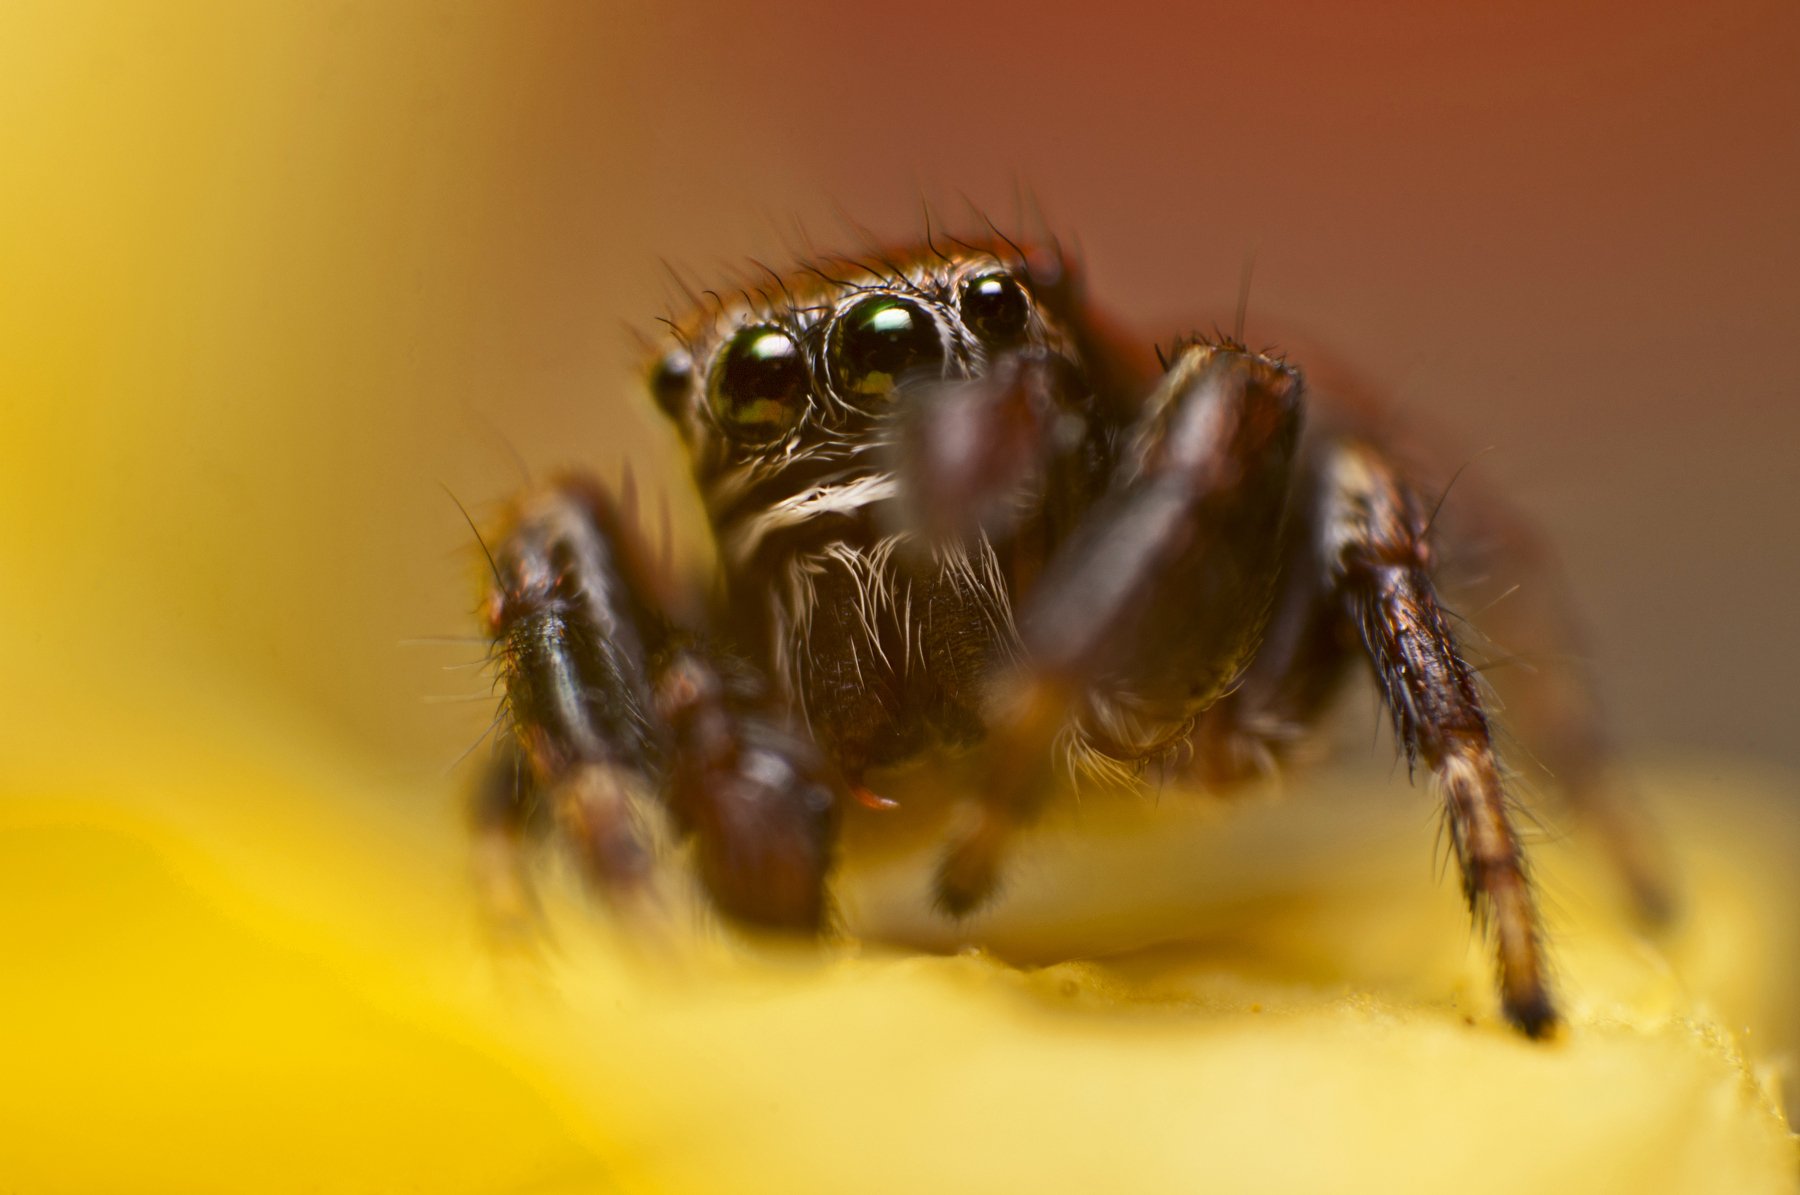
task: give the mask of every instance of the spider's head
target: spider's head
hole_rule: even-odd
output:
[[[677,325],[674,342],[651,369],[651,395],[681,432],[722,545],[739,554],[759,548],[773,515],[783,524],[859,517],[894,494],[885,463],[905,396],[926,387],[982,375],[999,354],[1030,348],[1070,353],[1055,310],[1067,269],[1020,254],[970,247],[947,253],[926,250],[876,262],[827,261],[756,291],[745,291],[736,305],[712,304]]]

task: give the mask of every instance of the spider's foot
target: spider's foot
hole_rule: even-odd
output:
[[[1541,987],[1535,987],[1523,993],[1506,993],[1503,1002],[1503,1010],[1508,1021],[1533,1040],[1546,1040],[1555,1035],[1561,1021],[1548,992]]]

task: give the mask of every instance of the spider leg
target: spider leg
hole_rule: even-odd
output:
[[[1566,580],[1551,548],[1525,517],[1492,494],[1459,492],[1455,521],[1443,540],[1457,555],[1446,560],[1446,571],[1478,571],[1513,586],[1494,599],[1480,614],[1481,631],[1515,667],[1495,667],[1484,675],[1505,701],[1508,727],[1553,778],[1551,790],[1576,817],[1597,831],[1631,897],[1636,915],[1647,925],[1665,924],[1675,913],[1678,897],[1664,845],[1652,821],[1610,764],[1613,755],[1595,685],[1580,649],[1585,637]]]
[[[569,483],[532,494],[519,504],[491,562],[495,579],[486,605],[512,738],[526,763],[530,785],[540,794],[562,838],[573,848],[584,877],[600,891],[629,901],[650,879],[656,840],[654,795],[661,744],[651,714],[649,633],[654,634],[653,615],[640,585],[634,585],[610,507],[598,492]]]
[[[657,705],[673,734],[668,796],[678,818],[696,837],[699,873],[719,906],[742,921],[765,926],[816,931],[824,927],[827,911],[823,879],[829,867],[836,806],[824,767],[812,745],[783,730],[775,721],[737,707],[729,679],[696,643],[677,647],[659,675]]]
[[[515,510],[490,564],[494,575],[486,609],[513,742],[525,765],[522,785],[542,796],[561,838],[572,847],[583,874],[598,890],[627,905],[643,898],[666,849],[680,833],[698,837],[703,877],[723,911],[747,921],[813,930],[821,919],[833,804],[807,744],[779,734],[761,705],[761,690],[748,676],[727,683],[731,667],[690,625],[699,604],[671,579],[658,573],[639,534],[602,491],[586,481],[568,480],[530,495]],[[481,801],[499,832],[506,832],[505,801]]]
[[[1341,690],[1354,647],[1339,595],[1320,556],[1316,531],[1306,523],[1322,504],[1316,500],[1316,479],[1308,476],[1306,489],[1297,493],[1277,595],[1261,646],[1235,688],[1198,717],[1188,750],[1175,759],[1164,758],[1152,764],[1216,793],[1252,780],[1272,776],[1305,741],[1305,734]]]
[[[1537,918],[1473,672],[1463,658],[1430,579],[1429,511],[1378,450],[1361,440],[1333,439],[1320,446],[1295,518],[1280,590],[1262,646],[1235,691],[1203,714],[1196,728],[1188,771],[1208,785],[1228,785],[1274,768],[1340,689],[1352,654],[1366,652],[1410,763],[1423,763],[1439,781],[1470,907],[1496,928],[1506,1012],[1531,1036],[1546,1034],[1556,1018],[1545,985]]]
[[[1056,741],[1069,734],[1076,752],[1089,762],[1140,761],[1184,738],[1195,716],[1230,690],[1257,649],[1275,590],[1302,411],[1300,378],[1282,363],[1230,346],[1196,342],[1181,349],[1132,430],[1110,489],[1058,548],[1020,609],[1019,626],[1026,665],[1000,683],[991,714],[987,773],[967,823],[947,851],[938,879],[939,903],[954,914],[970,910],[991,892],[1005,844],[1017,826],[1033,818],[1052,788]]]
[[[1508,1019],[1530,1037],[1546,1036],[1558,1019],[1549,991],[1537,909],[1521,843],[1514,827],[1473,670],[1463,659],[1430,578],[1429,508],[1374,447],[1357,440],[1338,443],[1325,462],[1321,545],[1346,614],[1359,633],[1408,761],[1427,768],[1439,783],[1467,900],[1478,920],[1490,924],[1495,934],[1503,1007]]]

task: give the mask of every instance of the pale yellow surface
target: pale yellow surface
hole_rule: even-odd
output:
[[[647,96],[676,46],[644,14],[590,6],[579,44],[515,6],[21,3],[0,9],[0,501],[0,1192],[1101,1191],[1766,1192],[1792,1190],[1795,1158],[1779,1104],[1795,1044],[1795,796],[1791,779],[1689,765],[1648,770],[1690,878],[1691,915],[1662,947],[1632,935],[1579,840],[1537,851],[1551,901],[1567,1038],[1535,1047],[1496,1023],[1487,965],[1449,881],[1432,876],[1430,800],[1392,779],[1300,778],[1282,804],[1085,803],[1022,848],[1004,905],[971,930],[1011,960],[1108,959],[1036,969],[917,951],[950,940],[927,916],[920,858],[869,848],[927,837],[920,807],[856,825],[842,908],[852,926],[907,946],[806,954],[680,932],[662,959],[638,961],[551,875],[553,949],[542,963],[496,959],[477,935],[448,763],[482,731],[492,705],[419,708],[420,693],[482,695],[465,650],[401,652],[405,636],[468,632],[473,554],[441,479],[477,507],[515,487],[506,438],[529,459],[666,472],[667,435],[630,405],[613,317],[660,310],[656,254],[702,234],[739,253],[754,212],[704,220],[655,187],[666,155],[637,111],[592,95],[628,72]],[[768,156],[745,152],[730,178],[743,187]],[[652,196],[609,213],[582,196]]]

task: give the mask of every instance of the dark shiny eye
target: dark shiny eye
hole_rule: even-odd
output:
[[[650,375],[650,387],[654,402],[668,415],[677,416],[680,405],[692,386],[694,369],[692,358],[685,351],[673,350],[658,361]]]
[[[752,442],[767,442],[780,438],[799,421],[810,387],[810,376],[801,348],[792,335],[777,327],[758,325],[740,329],[721,350],[712,367],[708,385],[708,401],[721,426],[735,438]]]
[[[1004,272],[993,272],[970,277],[963,282],[959,298],[960,313],[966,326],[985,344],[991,347],[1003,347],[1016,344],[1024,339],[1031,317],[1031,304],[1023,288],[1011,275]]]
[[[830,357],[835,381],[847,395],[885,395],[893,390],[903,375],[925,369],[941,370],[946,352],[937,323],[921,305],[906,299],[876,294],[857,302],[838,317],[830,334]]]

